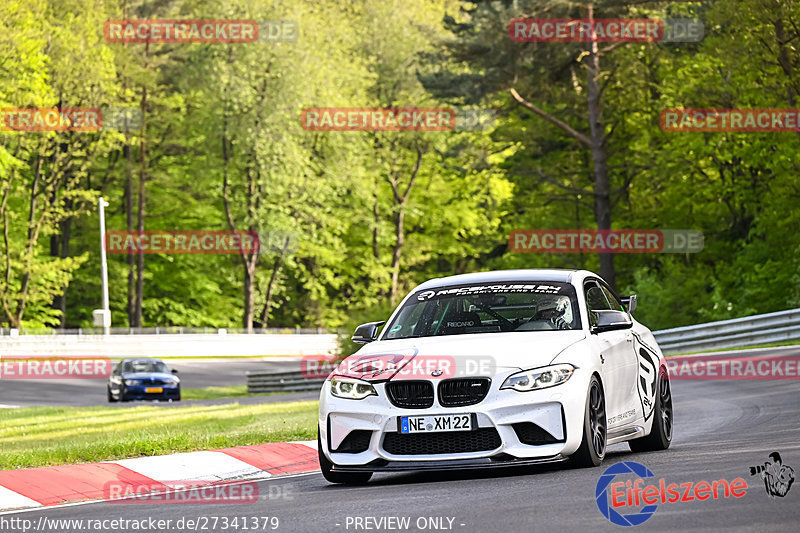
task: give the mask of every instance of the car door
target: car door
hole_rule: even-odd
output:
[[[630,413],[631,398],[636,398],[636,360],[633,349],[633,336],[630,329],[598,332],[591,336],[602,361],[604,372],[604,386],[606,397],[607,420],[609,429],[620,426],[633,421],[636,417],[637,412]],[[592,310],[619,310],[609,298],[602,284],[597,280],[590,279],[585,282],[584,288],[590,328],[596,324]]]
[[[652,369],[638,353],[640,347],[632,328],[627,330],[619,330],[625,334],[626,344],[625,342],[624,358],[627,362],[624,369],[624,376],[625,392],[623,397],[619,422],[624,425],[646,415],[647,405],[640,400],[647,397],[647,391],[651,378],[655,375]],[[600,285],[613,310],[626,311],[621,301],[606,284],[601,281]],[[652,393],[652,384],[649,389]],[[649,409],[652,411],[652,404]]]

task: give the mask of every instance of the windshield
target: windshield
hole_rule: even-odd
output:
[[[417,292],[409,298],[387,328],[384,339],[396,339],[419,337],[499,332],[526,331],[577,330],[581,327],[575,290],[570,283],[540,282],[529,284],[505,282],[499,283],[443,287]]]
[[[151,373],[155,372],[164,373],[169,373],[167,366],[162,361],[142,360],[136,361],[128,361],[123,366],[123,372],[138,373]]]

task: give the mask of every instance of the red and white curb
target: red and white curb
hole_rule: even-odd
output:
[[[182,485],[181,481],[216,483],[269,478],[273,476],[311,472],[319,469],[316,440],[234,447],[212,451],[203,451],[129,459],[107,462],[4,471],[0,471],[0,512],[5,511],[107,499],[106,485],[110,483],[136,491],[137,487],[153,487],[162,484],[165,489]]]

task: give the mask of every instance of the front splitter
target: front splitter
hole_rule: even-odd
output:
[[[450,470],[513,467],[548,464],[565,462],[569,459],[557,454],[551,457],[530,459],[517,459],[513,458],[505,459],[489,458],[458,460],[428,461],[387,461],[379,460],[367,465],[347,465],[343,466],[333,465],[332,471],[339,472],[392,472],[415,471]]]

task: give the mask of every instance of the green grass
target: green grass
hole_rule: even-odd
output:
[[[247,393],[247,385],[235,385],[237,386],[213,387],[186,389],[181,389],[181,398],[184,400],[199,400],[225,398],[239,397],[260,396],[275,394],[283,394],[281,393]]]
[[[162,407],[157,406],[119,407],[32,407],[0,410],[0,470],[92,462],[200,450],[210,450],[225,447],[297,440],[312,440],[316,438],[317,401],[238,405]]]
[[[733,351],[778,347],[791,346],[800,345],[800,339],[795,339],[776,343],[760,344],[756,345],[735,347],[711,350],[707,350],[698,352],[685,352],[677,354],[671,354],[667,357],[698,354]]]

